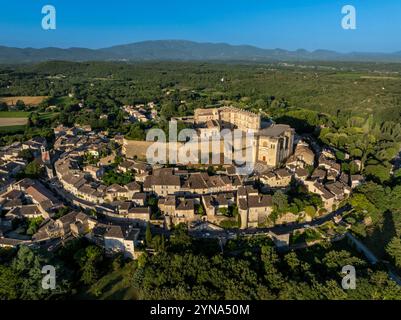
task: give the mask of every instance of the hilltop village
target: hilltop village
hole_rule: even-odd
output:
[[[93,130],[88,126],[65,127],[61,125],[54,128],[55,142],[51,147],[45,139],[38,137],[22,143],[16,143],[0,148],[0,179],[1,183],[0,204],[3,213],[0,223],[0,247],[15,247],[23,244],[41,247],[51,251],[71,239],[84,237],[101,246],[109,253],[122,252],[127,257],[136,258],[143,248],[144,236],[147,229],[168,236],[170,230],[181,223],[187,226],[190,234],[195,237],[217,237],[223,241],[240,234],[265,234],[273,238],[278,246],[288,246],[291,234],[307,229],[315,221],[335,213],[354,188],[363,182],[363,176],[343,173],[331,149],[319,146],[310,136],[299,136],[290,126],[262,120],[259,114],[229,106],[217,108],[196,109],[193,117],[175,119],[194,129],[200,137],[213,139],[223,129],[237,129],[255,134],[254,171],[250,174],[241,174],[234,164],[227,165],[221,164],[202,165],[198,164],[179,165],[165,164],[149,165],[144,157],[144,147],[148,146],[145,141],[130,140],[121,135],[109,136],[108,132]],[[157,113],[152,106],[123,106],[129,120],[145,122],[150,118],[157,118]],[[19,179],[20,173],[36,169],[28,167],[27,155],[33,158],[41,173],[40,177]],[[341,222],[341,215],[335,215],[335,223]],[[287,229],[280,233],[275,232],[279,226]]]

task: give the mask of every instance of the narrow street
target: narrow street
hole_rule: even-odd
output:
[[[266,235],[272,233],[279,235],[287,234],[299,229],[319,226],[339,215],[340,215],[352,208],[348,205],[314,220],[310,222],[302,223],[294,223],[283,226],[277,226],[266,228],[259,228],[242,230],[236,229],[214,230],[202,231],[190,231],[191,236],[198,238],[223,238],[230,239],[234,238],[239,235],[239,236]]]

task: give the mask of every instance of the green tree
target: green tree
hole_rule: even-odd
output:
[[[281,213],[285,212],[288,208],[288,197],[281,191],[276,191],[273,195],[272,197],[272,201],[274,206],[277,211]]]
[[[126,138],[133,140],[145,140],[146,136],[143,126],[141,123],[136,123],[132,125],[131,125],[130,129],[127,135],[126,134]]]
[[[80,250],[74,255],[74,259],[76,260],[80,267],[81,275],[81,281],[86,285],[90,285],[94,283],[100,276],[100,270],[99,266],[103,259],[103,255],[102,251],[99,247],[92,245],[87,247]]]
[[[146,226],[145,238],[146,244],[147,246],[151,246],[152,242],[152,235],[151,228],[151,224],[148,222]]]
[[[398,237],[393,237],[393,238],[389,243],[386,248],[386,251],[388,254],[393,260],[396,267],[401,269],[401,239]]]
[[[390,174],[391,168],[383,166],[384,165],[369,165],[365,167],[365,171],[364,171],[367,176],[378,182],[382,184],[390,179]]]
[[[12,300],[17,299],[19,294],[18,289],[19,285],[20,285],[18,277],[16,273],[10,267],[6,266],[0,264],[0,300]]]
[[[21,157],[28,162],[32,162],[34,160],[34,156],[31,150],[29,149],[24,149],[19,152],[19,156]]]
[[[33,218],[28,220],[28,227],[26,233],[27,235],[31,235],[35,234],[44,220],[43,217],[36,217],[38,218]]]
[[[2,101],[0,103],[0,111],[8,111],[8,106],[6,102]]]
[[[39,163],[38,161],[34,160],[27,165],[24,170],[24,175],[29,178],[35,179],[39,178],[42,174],[43,173],[43,169]]]
[[[306,206],[304,210],[305,212],[309,217],[314,218],[316,214],[316,210],[314,206]]]
[[[202,216],[206,214],[205,213],[203,206],[200,204],[196,206],[197,210],[197,213]]]

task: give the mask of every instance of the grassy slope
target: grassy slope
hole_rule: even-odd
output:
[[[104,300],[133,300],[137,299],[137,292],[126,280],[131,267],[130,263],[121,269],[117,271],[113,271],[108,274],[100,279],[86,291],[75,296],[74,299],[85,300],[97,299]],[[98,297],[94,293],[97,291],[102,292]]]

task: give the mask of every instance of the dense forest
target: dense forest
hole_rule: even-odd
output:
[[[159,247],[155,255],[149,256],[145,254],[135,261],[124,261],[121,256],[105,258],[101,249],[82,240],[71,241],[55,255],[23,247],[16,251],[0,250],[0,299],[127,299],[268,299],[398,299],[401,294],[401,289],[389,278],[383,267],[377,266],[373,268],[357,253],[344,242],[319,245],[303,250],[284,253],[278,252],[267,238],[239,239],[228,242],[221,253],[218,242],[202,240],[192,240],[182,226],[178,226],[169,240],[165,245]],[[43,290],[40,285],[42,277],[41,267],[44,263],[54,265],[56,269],[56,290]],[[352,265],[357,269],[356,289],[346,290],[342,288],[341,283],[343,276],[342,269],[343,265]]]
[[[4,66],[0,68],[0,96],[37,96],[64,97],[71,93],[79,100],[83,99],[88,107],[95,109],[152,101],[168,104],[174,104],[175,109],[179,114],[191,113],[193,108],[221,102],[227,100],[252,108],[264,108],[284,102],[289,105],[335,115],[366,117],[370,113],[379,121],[400,119],[401,90],[399,84],[401,67],[396,64],[381,64],[321,63],[298,65],[269,64],[197,63],[177,63],[171,62],[127,64],[123,63],[89,62],[85,63],[63,62],[54,61],[34,65],[16,66]],[[71,101],[64,101],[67,105]]]

